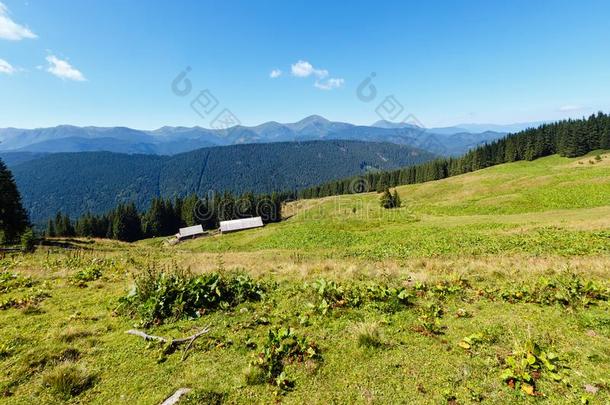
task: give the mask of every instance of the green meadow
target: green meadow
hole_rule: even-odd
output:
[[[371,193],[292,202],[285,207],[285,221],[254,230],[202,238],[171,246],[160,238],[131,243],[97,240],[64,240],[70,249],[40,246],[34,254],[7,253],[0,260],[0,402],[13,404],[100,403],[158,404],[181,387],[192,389],[180,403],[338,403],[506,404],[511,403],[610,403],[610,154],[602,151],[580,158],[547,157],[535,161],[506,164],[439,181],[398,187],[403,207],[384,211],[379,205],[379,194]],[[169,342],[148,341],[125,332],[134,329],[166,338]],[[171,344],[171,339],[192,336],[207,327],[209,332],[186,344]]]

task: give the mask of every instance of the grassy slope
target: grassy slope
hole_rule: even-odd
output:
[[[286,211],[297,214],[287,221],[258,230],[187,242],[174,248],[162,247],[158,239],[132,245],[97,241],[88,252],[46,252],[0,259],[0,269],[32,276],[39,284],[0,292],[0,301],[41,289],[51,294],[38,307],[0,310],[0,388],[13,396],[0,398],[1,403],[58,403],[58,399],[42,381],[58,365],[63,350],[73,348],[81,352],[77,364],[96,376],[96,384],[71,402],[156,404],[181,386],[226,393],[229,402],[342,403],[439,403],[455,395],[459,403],[469,403],[480,397],[487,403],[505,403],[526,399],[506,386],[499,377],[504,357],[530,339],[559,353],[569,368],[570,387],[542,378],[537,387],[546,397],[529,400],[550,403],[575,403],[584,393],[584,384],[597,384],[599,391],[592,399],[593,403],[610,402],[610,320],[608,303],[578,309],[478,299],[473,292],[445,300],[444,334],[433,338],[414,331],[419,311],[431,297],[418,298],[414,307],[390,314],[373,306],[332,310],[328,315],[313,314],[306,304],[314,298],[302,286],[318,277],[369,282],[416,280],[432,282],[463,276],[476,288],[510,289],[517,283],[532,283],[541,276],[552,277],[568,269],[582,276],[608,285],[610,259],[610,156],[596,164],[578,164],[577,159],[550,157],[533,162],[509,164],[442,181],[399,188],[404,208],[387,212],[378,207],[376,194],[346,196],[293,203]],[[185,320],[153,328],[151,333],[176,337],[191,334],[193,327],[211,324],[211,336],[197,342],[190,357],[182,363],[178,353],[157,365],[157,352],[135,337],[123,334],[135,321],[112,311],[130,286],[130,271],[154,262],[189,265],[197,272],[223,267],[241,269],[279,283],[262,302],[243,304],[236,311],[214,312],[196,321]],[[242,372],[256,352],[245,347],[247,339],[262,343],[269,327],[276,325],[295,326],[298,332],[319,343],[324,361],[316,365],[287,365],[288,375],[296,381],[295,391],[278,396],[270,385],[245,385]],[[376,349],[357,347],[357,328],[360,323],[376,324],[382,332],[384,347]],[[456,346],[463,337],[486,330],[496,339],[469,353]],[[68,281],[77,270],[99,265],[104,274],[83,289]],[[459,307],[474,315],[469,319],[454,316]],[[253,319],[266,317],[272,325],[253,324]],[[309,320],[304,325],[298,321],[303,315]]]
[[[553,156],[536,161],[507,164],[436,182],[398,187],[404,209],[387,211],[378,207],[378,194],[350,195],[294,203],[287,209],[288,215],[297,214],[286,222],[255,231],[193,241],[181,247],[193,251],[219,251],[298,250],[304,254],[337,257],[360,257],[370,259],[425,257],[509,253],[548,254],[595,254],[608,252],[608,229],[610,225],[610,157],[591,165],[588,158],[580,160],[588,163],[579,164],[577,160]]]

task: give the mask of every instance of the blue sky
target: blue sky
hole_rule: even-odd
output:
[[[112,126],[118,125],[150,130],[164,125],[209,126],[212,115],[201,117],[189,105],[206,88],[219,103],[213,114],[227,107],[243,125],[254,125],[266,121],[293,122],[313,113],[332,119],[368,125],[379,119],[375,108],[390,95],[402,106],[400,117],[411,114],[427,127],[465,123],[507,123],[577,117],[601,110],[610,111],[610,1],[510,1],[351,2],[281,1],[122,1],[0,0],[0,126],[29,128],[62,124]],[[192,90],[186,97],[172,93],[172,80],[189,65]],[[373,71],[377,96],[368,103],[357,97],[357,88]],[[269,77],[274,69],[282,70],[278,78]]]

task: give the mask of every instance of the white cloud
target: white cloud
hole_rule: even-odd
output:
[[[279,69],[274,69],[270,72],[269,77],[272,78],[277,78],[281,76],[282,75],[282,71]]]
[[[318,69],[314,68],[312,64],[308,62],[303,60],[299,60],[299,61],[291,65],[291,71],[293,76],[300,77],[307,77],[313,74],[314,75],[319,78],[323,78],[328,76],[328,71],[324,69]]]
[[[342,87],[345,82],[343,78],[329,78],[329,71],[325,69],[316,68],[309,62],[304,60],[300,60],[291,65],[291,74],[296,77],[305,78],[313,76],[315,79],[314,87],[323,90],[330,90]]]
[[[12,74],[16,72],[16,70],[11,64],[6,61],[2,59],[0,59],[0,73],[7,74]]]
[[[561,106],[559,109],[560,112],[575,112],[585,110],[585,107],[578,105],[563,105],[565,106]]]
[[[342,87],[344,83],[344,79],[340,78],[329,78],[329,79],[325,81],[321,80],[317,80],[314,85],[317,88],[324,90],[333,90],[331,89]]]
[[[60,78],[65,79],[77,81],[84,81],[86,80],[82,73],[78,70],[71,66],[68,61],[62,60],[53,55],[45,57],[49,64],[46,70],[50,73]]]
[[[26,38],[31,38],[29,39],[37,38],[37,35],[35,34],[28,28],[16,23],[10,18],[8,8],[0,1],[0,39],[12,40],[17,41]]]

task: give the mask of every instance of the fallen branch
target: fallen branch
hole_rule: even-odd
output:
[[[182,396],[190,392],[192,390],[188,388],[180,388],[171,396],[166,399],[161,405],[173,405],[177,404]]]
[[[176,339],[168,339],[160,336],[150,335],[142,331],[132,329],[125,332],[125,333],[141,337],[146,341],[158,341],[164,343],[168,343],[168,349],[173,349],[180,345],[188,342],[188,343],[183,353],[182,360],[183,362],[186,358],[187,352],[191,347],[194,341],[198,338],[204,334],[208,333],[210,329],[208,326],[193,335],[188,337]]]
[[[145,341],[150,341],[154,340],[162,342],[167,342],[167,339],[162,337],[151,335],[149,335],[144,332],[132,329],[125,332],[129,334],[142,337]]]

